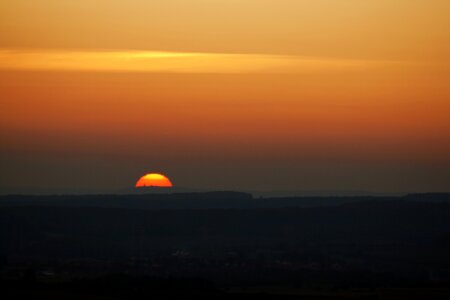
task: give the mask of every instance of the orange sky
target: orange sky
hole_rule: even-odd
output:
[[[259,190],[348,191],[400,192],[411,191],[447,190],[450,179],[450,22],[448,16],[450,2],[445,0],[343,0],[222,0],[110,1],[5,0],[0,2],[0,160],[4,166],[0,172],[0,189],[47,188],[113,189],[131,184],[143,173],[162,170],[181,185],[210,188]],[[24,182],[24,174],[35,180]]]

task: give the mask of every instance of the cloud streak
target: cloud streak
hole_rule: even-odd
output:
[[[221,74],[258,73],[298,73],[360,70],[377,67],[381,65],[393,64],[393,62],[358,60],[276,55],[254,54],[195,53],[185,52],[137,51],[98,51],[46,50],[28,50],[0,49],[0,70],[29,70],[52,71],[96,71],[119,72],[185,73],[217,73]]]

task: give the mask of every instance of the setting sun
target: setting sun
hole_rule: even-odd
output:
[[[173,186],[169,178],[161,174],[155,173],[150,173],[141,177],[137,182],[135,186],[136,187],[171,187]]]

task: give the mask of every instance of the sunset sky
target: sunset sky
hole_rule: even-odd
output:
[[[40,190],[102,191],[111,192],[133,186],[139,177],[149,172],[162,172],[168,175],[175,186],[209,189],[256,191],[294,191],[330,193],[355,191],[382,193],[450,191],[450,1],[446,0],[80,0],[0,0],[0,193]]]

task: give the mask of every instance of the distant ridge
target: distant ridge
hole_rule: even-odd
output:
[[[33,195],[18,195],[0,196],[0,207],[13,206],[52,206],[75,207],[109,207],[139,209],[232,209],[265,208],[306,207],[334,206],[351,203],[355,203],[385,201],[403,201],[426,202],[434,203],[439,202],[450,202],[450,193],[436,193],[412,194],[400,197],[376,197],[372,196],[332,197],[290,197],[268,198],[255,198],[249,193],[226,191],[216,191],[199,193],[192,192],[180,193],[160,193],[122,194],[84,195],[49,195],[45,196]]]
[[[408,200],[423,201],[444,202],[450,201],[450,193],[440,192],[431,192],[429,193],[417,193],[409,194],[403,197],[403,198]]]

